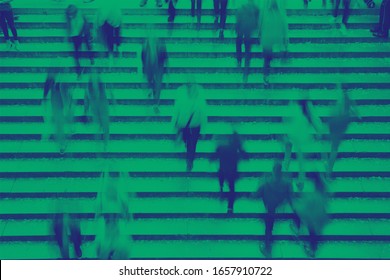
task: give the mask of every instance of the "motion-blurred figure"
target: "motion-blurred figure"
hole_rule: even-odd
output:
[[[113,61],[114,52],[120,52],[121,37],[120,35],[121,31],[122,19],[122,12],[120,8],[118,3],[114,3],[110,2],[111,3],[102,2],[104,3],[101,8],[98,14],[98,18],[97,20],[99,28],[100,26],[102,36],[105,44],[108,50],[109,64],[111,68]]]
[[[242,5],[237,11],[236,16],[236,31],[237,35],[236,42],[236,51],[238,66],[241,67],[242,61],[242,45],[244,42],[245,48],[245,58],[244,79],[245,83],[248,78],[250,65],[251,55],[252,35],[258,27],[259,19],[259,8],[255,5],[254,0],[248,0],[246,4]]]
[[[221,137],[217,147],[216,152],[214,157],[219,160],[219,168],[218,175],[220,188],[220,192],[223,193],[223,189],[225,181],[227,182],[230,190],[228,197],[228,214],[233,214],[235,195],[235,183],[239,176],[238,171],[238,166],[239,160],[245,156],[245,152],[243,149],[241,140],[236,131],[234,133],[225,137]]]
[[[181,93],[175,103],[175,111],[172,119],[178,138],[182,139],[186,146],[187,153],[186,157],[187,167],[187,172],[192,170],[195,157],[197,143],[201,134],[201,130],[205,125],[207,121],[206,104],[205,100],[200,96],[201,87],[191,80],[189,83],[177,90]]]
[[[286,203],[291,203],[292,191],[292,184],[291,180],[284,175],[282,171],[282,163],[276,162],[273,167],[272,176],[265,181],[259,188],[255,196],[263,199],[263,201],[266,211],[264,220],[265,224],[265,241],[264,245],[259,248],[265,257],[269,258],[272,256],[272,233],[275,220],[275,214],[277,209]]]
[[[269,83],[269,76],[271,64],[271,61],[273,57],[273,48],[277,47],[283,52],[285,57],[286,57],[288,45],[288,30],[287,17],[285,7],[284,0],[265,0],[260,20],[260,34],[259,34],[261,45],[262,43],[264,58],[264,84],[267,86]]]
[[[127,176],[124,174],[119,174],[119,178],[112,178],[107,170],[102,175],[102,188],[97,197],[97,213],[96,217],[98,226],[96,238],[97,252],[98,259],[127,259],[129,256],[129,250],[130,240],[124,228],[126,225],[132,218],[129,212],[129,199],[126,191],[122,189],[124,185],[121,181]]]
[[[285,127],[287,131],[287,136],[285,140],[286,148],[284,162],[285,170],[288,170],[291,158],[292,147],[295,147],[296,154],[299,166],[298,184],[298,188],[302,189],[304,185],[305,173],[305,163],[304,154],[306,150],[314,141],[312,133],[313,128],[318,133],[324,133],[324,128],[322,122],[315,112],[313,105],[310,100],[299,100],[298,102],[290,101],[289,109],[289,116],[284,119]]]
[[[327,211],[328,197],[325,179],[317,171],[312,180],[314,184],[314,192],[307,192],[303,193],[298,197],[294,198],[292,202],[292,207],[295,214],[291,227],[294,233],[298,236],[301,228],[301,224],[303,224],[307,227],[309,234],[309,246],[305,245],[305,250],[308,256],[314,259],[318,246],[318,236],[321,235],[322,231],[328,220]]]
[[[329,129],[331,145],[331,150],[329,158],[328,167],[328,175],[332,174],[334,164],[336,160],[339,147],[344,137],[346,131],[353,117],[359,117],[358,113],[356,109],[356,105],[354,101],[350,99],[349,95],[347,90],[339,88],[340,95],[336,105],[333,110],[331,117],[329,121]]]
[[[92,49],[92,44],[91,25],[86,18],[78,8],[74,5],[69,5],[66,10],[67,27],[68,35],[73,44],[74,48],[74,55],[76,66],[76,71],[79,76],[82,74],[82,69],[80,63],[80,50],[83,42],[85,42],[88,51],[87,54],[90,60],[91,64],[94,64],[94,59]]]
[[[145,42],[142,50],[142,54],[143,72],[147,79],[150,88],[152,92],[151,94],[156,102],[155,107],[155,111],[158,112],[158,108],[160,100],[160,96],[164,71],[164,67],[165,67],[168,59],[168,55],[165,44],[159,39],[154,37],[149,37]]]
[[[197,16],[197,30],[201,29],[200,28],[201,23],[202,9],[202,0],[191,0],[191,16],[193,17]]]
[[[219,31],[219,38],[222,39],[224,38],[224,32],[226,24],[227,12],[228,0],[214,0],[214,9],[215,19],[214,23],[217,27]]]
[[[53,230],[55,238],[60,250],[62,259],[70,259],[70,246],[72,243],[74,250],[75,255],[78,259],[82,257],[82,252],[81,248],[82,242],[82,238],[79,220],[72,217],[69,213],[69,207],[61,207],[57,204],[57,208],[53,223]],[[75,210],[73,207],[73,211]]]
[[[7,46],[6,45],[7,50],[14,48],[17,50],[19,49],[19,41],[17,31],[15,25],[14,18],[14,14],[10,3],[14,0],[0,0],[0,25],[3,32],[4,38],[6,42]],[[13,40],[11,41],[9,34],[8,27],[11,31],[13,36]]]
[[[91,73],[88,84],[84,99],[84,113],[86,117],[89,110],[91,111],[93,120],[98,126],[102,134],[103,138],[104,147],[104,151],[107,151],[108,142],[109,142],[110,125],[109,102],[107,95],[108,93],[112,101],[115,102],[114,96],[110,90],[106,90],[106,85],[102,81],[100,75],[96,73]]]
[[[351,0],[342,0],[343,5],[344,9],[343,12],[342,23],[340,27],[342,33],[345,33],[347,28],[348,20],[350,13],[350,8]],[[341,0],[335,0],[332,23],[333,22],[335,22],[338,16],[340,4],[341,4]]]
[[[73,108],[73,102],[71,92],[66,84],[61,81],[61,75],[54,71],[48,74],[44,87],[44,102],[43,104],[47,115],[48,108],[45,101],[48,99],[49,92],[50,94],[51,116],[51,120],[54,127],[55,134],[55,138],[59,146],[60,153],[63,154],[65,151],[67,143],[66,129],[68,125],[72,122],[73,114],[72,112]]]
[[[373,28],[372,27],[371,31],[373,34],[373,36],[383,38],[387,38],[389,37],[390,19],[390,0],[382,0],[382,3],[380,7],[379,23]]]
[[[165,0],[166,3],[168,3],[168,21],[169,23],[173,23],[176,15],[176,7],[178,0]]]

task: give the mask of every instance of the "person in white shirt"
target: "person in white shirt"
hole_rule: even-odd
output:
[[[201,131],[204,127],[207,121],[206,106],[205,100],[201,97],[200,93],[202,89],[201,87],[193,82],[190,82],[178,89],[180,96],[175,103],[175,111],[173,117],[173,122],[179,137],[181,137],[186,146],[187,152],[187,172],[192,170],[195,157],[197,143],[201,134]]]
[[[91,25],[87,22],[86,18],[78,8],[74,5],[69,5],[66,10],[66,14],[68,35],[74,46],[74,56],[76,64],[76,70],[78,75],[80,76],[82,72],[80,62],[80,49],[83,42],[85,42],[88,50],[88,57],[90,58],[91,64],[94,64],[94,60],[92,50],[92,46]]]
[[[104,2],[103,3],[98,13],[97,22],[99,28],[100,28],[103,39],[103,41],[106,46],[108,50],[109,62],[110,68],[113,61],[114,51],[120,52],[121,36],[120,36],[122,21],[122,12],[117,2],[112,2],[108,3]]]

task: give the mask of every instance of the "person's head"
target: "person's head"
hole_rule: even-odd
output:
[[[76,17],[78,10],[76,6],[72,4],[68,6],[66,10],[66,14],[67,18],[72,19]]]

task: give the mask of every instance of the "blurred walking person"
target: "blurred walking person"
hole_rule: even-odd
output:
[[[102,187],[97,198],[97,210],[96,219],[97,223],[96,246],[98,259],[127,259],[129,256],[130,239],[126,231],[127,225],[132,219],[132,217],[129,213],[129,201],[127,193],[124,189],[124,185],[123,181],[127,176],[123,173],[119,173],[118,177],[113,178],[108,171],[102,172]]]
[[[44,100],[43,104],[46,112],[46,114],[51,116],[51,121],[54,127],[55,135],[55,139],[59,146],[60,154],[64,154],[67,144],[67,138],[66,131],[67,127],[71,124],[73,116],[72,109],[73,111],[73,102],[71,92],[66,84],[61,81],[62,80],[61,75],[54,71],[48,74],[44,87]],[[45,103],[50,93],[50,104],[51,114],[47,113],[49,109]]]
[[[14,20],[14,15],[13,10],[11,5],[10,3],[14,0],[0,0],[0,23],[3,34],[6,44],[6,50],[10,50],[13,48],[16,50],[20,49],[19,48],[19,40]],[[11,31],[13,36],[12,41],[9,35],[9,32],[8,27]]]
[[[154,97],[155,103],[155,112],[158,113],[159,112],[158,108],[160,101],[160,95],[162,87],[162,82],[164,73],[164,69],[167,63],[168,55],[165,44],[159,39],[154,37],[149,37],[145,42],[143,46],[142,52],[142,56],[143,72],[147,79],[149,87],[151,90],[150,96]]]
[[[80,226],[80,221],[70,216],[69,209],[62,207],[56,207],[58,208],[55,215],[53,223],[53,230],[56,241],[59,247],[62,259],[70,259],[70,246],[73,245],[74,253],[77,259],[82,258],[82,251],[81,247],[82,243],[82,238]],[[72,204],[72,212],[75,212],[75,208],[79,208]]]
[[[270,258],[272,255],[272,233],[275,220],[276,210],[282,206],[286,203],[291,203],[292,191],[292,183],[290,179],[282,172],[282,165],[280,162],[276,162],[273,167],[272,175],[260,186],[254,197],[262,198],[266,211],[264,220],[265,224],[265,240],[264,245],[260,246],[260,250],[265,257]]]
[[[197,30],[201,29],[200,28],[201,23],[202,9],[202,1],[204,0],[191,0],[191,16],[194,17],[195,17],[196,14],[197,20]]]
[[[189,81],[186,85],[178,89],[180,96],[175,102],[175,111],[172,120],[177,134],[177,138],[182,140],[186,147],[187,152],[186,156],[187,170],[188,172],[192,170],[195,157],[197,143],[207,121],[206,108],[206,103],[201,94],[201,87],[193,81]]]
[[[311,101],[305,99],[297,101],[290,101],[289,108],[289,115],[285,118],[284,122],[287,133],[285,140],[285,147],[284,168],[288,171],[291,158],[292,148],[294,147],[296,152],[296,156],[299,164],[298,181],[297,185],[299,189],[303,189],[305,177],[305,154],[310,146],[314,143],[314,137],[312,133],[313,128],[316,134],[315,135],[324,133],[324,127],[320,119],[316,113]]]
[[[84,101],[84,113],[86,117],[90,109],[93,120],[98,126],[102,134],[103,141],[104,147],[104,151],[107,151],[110,134],[110,118],[109,101],[107,97],[108,93],[113,103],[115,103],[114,97],[111,91],[106,89],[106,85],[102,81],[100,75],[96,73],[91,73],[85,94]]]
[[[176,7],[178,0],[165,0],[168,5],[168,21],[169,23],[173,23],[176,16]]]
[[[76,67],[76,71],[79,77],[81,76],[82,72],[80,61],[81,56],[80,51],[84,41],[88,50],[87,55],[89,58],[92,65],[94,64],[94,59],[92,49],[92,45],[91,24],[87,21],[86,17],[82,13],[75,5],[69,5],[66,10],[67,28],[68,36],[73,44],[74,48],[74,56]]]
[[[239,176],[238,169],[238,164],[240,159],[246,156],[246,154],[242,146],[241,140],[239,136],[236,132],[232,132],[234,133],[225,137],[218,137],[220,138],[216,152],[213,159],[219,159],[219,167],[218,176],[221,195],[223,192],[224,183],[227,182],[229,187],[228,204],[228,209],[227,213],[232,214],[234,209],[235,193],[235,183]]]
[[[246,4],[242,5],[237,11],[236,16],[236,32],[237,36],[236,41],[236,53],[238,66],[241,67],[242,61],[242,43],[245,47],[245,59],[244,78],[244,82],[247,82],[250,66],[251,54],[252,36],[254,32],[258,27],[259,19],[259,8],[255,5],[254,0],[248,0]]]
[[[260,19],[260,31],[259,35],[261,44],[263,49],[264,63],[263,70],[264,76],[263,74],[264,85],[267,86],[269,85],[269,78],[271,63],[273,56],[273,50],[276,46],[284,55],[285,58],[287,54],[288,42],[288,29],[287,18],[284,1],[282,0],[265,0]]]
[[[224,38],[224,31],[226,26],[227,12],[228,0],[214,0],[214,9],[215,19],[214,23],[219,31],[219,38],[222,39]]]
[[[119,4],[115,3],[104,3],[101,8],[98,14],[98,19],[97,21],[100,28],[104,43],[108,51],[109,65],[110,69],[112,67],[114,54],[115,52],[120,53],[121,37],[122,13],[121,8],[120,10]]]
[[[379,22],[375,27],[371,29],[371,31],[375,37],[383,38],[387,38],[389,37],[390,19],[390,0],[382,0],[382,2],[380,8]]]
[[[334,108],[329,121],[329,133],[331,145],[331,150],[328,163],[328,175],[331,175],[336,160],[339,147],[344,137],[346,131],[348,127],[351,122],[355,117],[359,118],[359,115],[356,109],[356,105],[354,101],[350,99],[349,95],[347,90],[341,88],[340,84],[339,89],[340,94],[336,105]]]
[[[348,21],[350,13],[350,8],[351,0],[342,0],[344,11],[343,9],[342,23],[340,27],[341,28],[341,32],[345,34],[346,32]],[[335,0],[334,4],[333,17],[332,22],[335,22],[338,16],[339,12],[340,4],[341,4],[341,0]]]
[[[299,236],[302,223],[307,227],[309,234],[309,244],[304,246],[306,254],[311,258],[315,257],[317,250],[319,237],[322,233],[323,229],[328,221],[327,209],[328,201],[327,187],[325,180],[317,171],[312,179],[314,186],[314,192],[304,192],[299,197],[295,197],[292,201],[292,208],[295,214],[291,228],[295,235]]]

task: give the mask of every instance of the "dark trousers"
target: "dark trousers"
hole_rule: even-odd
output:
[[[104,36],[105,42],[109,52],[112,53],[113,53],[114,49],[114,46],[120,46],[121,41],[120,32],[120,27],[115,28],[108,23],[106,21],[102,27],[102,29]]]
[[[191,0],[191,15],[194,16],[195,16],[195,9],[196,11],[197,21],[199,25],[201,23],[202,7],[202,0]]]
[[[313,251],[311,252],[316,252],[316,251],[318,247],[318,237],[314,229],[313,229],[309,227],[308,229],[309,233],[309,239],[310,249]],[[298,215],[295,214],[293,220],[299,232],[299,230],[301,225],[301,221]]]
[[[8,28],[9,27],[13,35],[13,40],[18,40],[17,29],[16,31],[14,20],[14,15],[12,10],[7,10],[9,11],[0,11],[0,21],[1,29],[2,29],[5,40],[10,40],[10,38]]]
[[[269,76],[270,72],[272,57],[273,59],[273,54],[272,49],[265,49],[263,50],[264,60],[263,70],[264,72],[264,76]]]
[[[69,242],[67,234],[67,229],[64,229],[64,225],[63,220],[62,218],[59,218],[55,221],[54,226],[54,230],[55,238],[57,243],[60,248],[61,254],[63,259],[69,259]],[[79,224],[73,223],[72,223],[69,228],[70,232],[70,242],[72,243],[77,257],[81,257],[82,255],[81,246],[82,242],[82,238]],[[63,236],[65,232],[66,236]],[[67,244],[64,244],[64,240],[65,242]]]
[[[386,35],[388,35],[390,26],[390,0],[383,0],[380,9],[380,14],[378,26],[378,31],[383,33]]]
[[[223,192],[223,190],[224,182],[227,181],[229,187],[228,204],[228,213],[231,212],[233,212],[234,207],[235,195],[235,182],[237,178],[236,173],[232,174],[227,174],[224,172],[223,172],[220,170],[218,175],[220,188],[220,191]]]
[[[350,6],[351,0],[342,0],[343,1],[344,9],[343,14],[342,23],[346,25],[348,22],[348,20],[350,12]],[[336,17],[338,16],[339,7],[341,2],[341,0],[335,0],[334,10],[333,14],[335,18]]]
[[[74,55],[76,66],[76,70],[78,75],[82,74],[81,73],[80,58],[80,49],[84,40],[85,44],[86,42],[87,50],[88,50],[87,54],[91,61],[92,62],[93,62],[92,45],[92,41],[90,37],[90,35],[88,35],[80,34],[82,35],[71,37],[74,47]]]
[[[216,23],[218,23],[218,18],[219,20],[219,28],[223,30],[225,29],[227,14],[227,8],[228,0],[214,0],[214,11],[216,19]]]
[[[245,46],[245,68],[244,72],[245,74],[249,74],[249,70],[251,57],[251,38],[250,34],[244,33],[239,33],[237,34],[236,43],[236,53],[238,62],[241,63],[242,59],[242,44],[246,45]]]
[[[168,9],[168,13],[169,17],[168,20],[169,22],[173,22],[176,15],[176,9],[173,5],[171,1],[169,3]]]
[[[194,159],[195,159],[196,147],[200,134],[200,127],[189,127],[183,129],[183,140],[186,146],[187,152],[186,158],[187,160],[187,166],[188,166],[192,167]]]
[[[265,249],[268,253],[269,252],[271,251],[272,241],[272,233],[275,220],[275,209],[267,209],[267,212],[264,220],[265,224]]]
[[[162,86],[162,81],[164,69],[162,68],[158,69],[153,70],[155,71],[150,71],[150,69],[148,74],[147,72],[147,76],[149,87],[150,88],[151,88],[153,92],[153,97],[159,104],[161,90]]]

